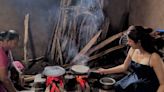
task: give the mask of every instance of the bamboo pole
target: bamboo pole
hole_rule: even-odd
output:
[[[26,64],[27,64],[26,60],[27,62],[27,47],[28,41],[28,37],[29,23],[29,14],[26,14],[24,22],[24,58],[23,62]]]

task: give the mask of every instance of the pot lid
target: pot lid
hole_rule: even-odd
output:
[[[65,69],[59,66],[48,66],[44,68],[43,74],[47,76],[52,76],[57,77],[63,75],[65,73]]]

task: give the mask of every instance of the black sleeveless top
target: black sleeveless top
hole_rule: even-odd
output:
[[[131,61],[130,66],[130,67],[132,70],[132,72],[124,77],[120,80],[116,82],[115,87],[116,92],[156,92],[159,86],[159,82],[154,70],[153,69],[153,68],[148,65],[145,65],[134,62],[136,61]]]
[[[150,87],[149,89],[150,91],[148,92],[156,92],[159,86],[159,82],[155,72],[153,68],[152,67],[148,65],[140,64],[134,61],[131,61],[131,62],[130,66],[134,74],[135,73],[137,75],[138,79],[142,79],[145,84],[146,85]]]

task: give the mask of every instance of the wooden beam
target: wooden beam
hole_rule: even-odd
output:
[[[89,61],[93,60],[98,58],[111,52],[122,48],[126,46],[123,45],[120,45],[116,46],[101,52],[95,55],[89,57]]]
[[[29,23],[29,14],[26,14],[24,22],[24,59],[23,61],[26,65],[27,63],[27,49],[28,37]]]

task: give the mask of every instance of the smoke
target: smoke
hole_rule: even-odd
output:
[[[104,20],[104,17],[102,9],[102,3],[101,5],[100,0],[79,0],[76,2],[73,3],[75,4],[70,4],[70,6],[64,8],[66,9],[68,18],[70,18],[69,21],[73,21],[75,20],[77,24],[76,27],[76,36],[74,40],[70,40],[67,48],[69,50],[66,50],[68,54],[67,54],[68,56],[66,60],[67,63],[71,58],[72,58],[76,56],[77,53],[78,55],[79,50],[81,50],[89,41],[99,30]],[[79,55],[75,60],[73,63],[80,64],[86,64],[87,60],[88,62],[89,57],[85,55]],[[67,31],[70,32],[72,32],[72,30]],[[72,38],[68,37],[66,38],[70,39]],[[68,46],[69,44],[71,46]],[[74,24],[73,26],[75,26]]]
[[[73,62],[70,62],[74,64],[86,65],[89,59],[89,57],[85,55],[80,54],[80,56],[79,54]]]
[[[63,59],[64,57],[63,62],[66,63],[70,63],[74,58],[80,51],[80,50],[84,48],[84,47],[99,30],[104,20],[104,16],[102,8],[102,1],[100,0],[72,0],[68,1],[64,0],[61,0],[62,3],[60,7],[60,11],[58,21],[57,21],[59,25],[58,24],[55,30],[56,30],[56,34],[60,34],[55,36],[58,36],[54,38],[58,38],[59,36],[61,48]],[[84,55],[79,55],[73,63],[80,64],[85,64],[88,60],[89,59],[88,56]],[[56,60],[53,61],[58,61],[59,56],[60,55],[56,54],[54,55]],[[56,49],[60,48],[57,45],[56,44],[56,47],[52,47]],[[54,50],[57,51],[59,50]],[[60,57],[61,59],[61,54]]]

